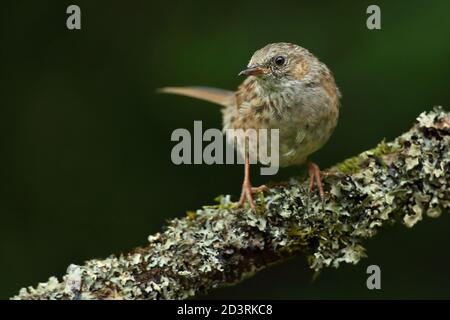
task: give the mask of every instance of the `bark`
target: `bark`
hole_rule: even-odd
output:
[[[308,193],[308,181],[300,182],[294,179],[282,185],[270,187],[268,192],[256,196],[257,211],[237,208],[228,196],[219,197],[217,205],[203,207],[195,212],[188,212],[187,216],[170,221],[160,233],[148,237],[149,243],[119,256],[86,261],[84,265],[71,265],[61,280],[52,277],[45,283],[41,283],[36,287],[23,288],[13,299],[184,299],[220,286],[232,285],[275,263],[280,262],[295,254],[305,254],[311,268],[316,271],[328,266],[337,267],[342,263],[358,263],[366,254],[363,243],[376,234],[383,226],[397,221],[411,228],[425,216],[436,217],[449,209],[450,114],[440,108],[421,114],[410,130],[389,143],[382,142],[375,148],[334,166],[324,173],[325,200],[321,201],[316,193]]]

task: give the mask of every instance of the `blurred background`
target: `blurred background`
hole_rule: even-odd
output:
[[[168,85],[205,85],[233,90],[242,80],[236,75],[247,63],[254,51],[268,43],[283,41],[297,43],[309,49],[330,67],[343,94],[340,123],[330,142],[311,158],[324,168],[374,146],[383,138],[390,140],[408,129],[419,114],[435,105],[449,106],[450,36],[450,1],[327,1],[263,2],[161,1],[157,4],[146,1],[3,1],[1,5],[0,170],[0,298],[7,299],[24,286],[35,285],[53,275],[62,276],[70,263],[82,264],[86,259],[122,252],[146,243],[147,236],[158,231],[165,221],[208,204],[219,194],[239,195],[243,172],[242,166],[173,165],[170,159],[172,131],[177,128],[193,129],[193,120],[202,120],[204,129],[221,127],[220,107],[188,98],[155,94],[155,88]],[[450,217],[447,213],[436,220],[427,218],[411,230],[399,224],[385,229],[367,244],[369,257],[356,266],[345,265],[337,269],[327,269],[314,281],[303,256],[262,272],[239,285],[214,291],[205,298],[450,298]],[[82,30],[70,32],[66,27],[66,7],[71,4],[80,5],[82,13]],[[382,290],[370,291],[366,288],[366,267],[372,264],[380,265],[382,273]],[[366,7],[377,3],[381,8],[381,30],[371,31],[366,28]],[[287,168],[271,179],[279,181],[305,172],[305,168]],[[254,170],[254,185],[268,182]]]

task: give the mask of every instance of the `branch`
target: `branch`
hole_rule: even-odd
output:
[[[338,267],[342,262],[355,264],[366,254],[362,242],[375,235],[382,226],[394,221],[400,221],[408,227],[412,227],[425,216],[437,217],[450,206],[450,148],[450,114],[439,107],[430,112],[421,114],[413,128],[390,143],[382,142],[375,148],[334,166],[325,172],[324,187],[329,191],[323,203],[315,194],[309,194],[306,182],[291,181],[283,186],[272,186],[268,193],[257,195],[257,212],[237,208],[228,196],[220,197],[217,205],[204,207],[194,212],[188,212],[186,217],[173,219],[162,232],[148,237],[149,244],[122,255],[100,260],[96,259],[87,261],[84,265],[70,265],[61,282],[52,276],[48,282],[39,284],[36,288],[24,288],[12,299],[184,299],[220,286],[232,285],[268,266],[300,252],[306,255],[311,268],[316,271],[328,266]]]

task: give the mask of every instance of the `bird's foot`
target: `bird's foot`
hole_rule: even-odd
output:
[[[250,181],[244,181],[242,188],[241,196],[239,202],[239,207],[243,207],[246,201],[248,202],[252,210],[255,210],[256,206],[255,205],[253,196],[255,193],[264,192],[268,190],[269,189],[266,185],[262,185],[258,187],[252,187]]]
[[[324,193],[321,178],[321,172],[319,166],[312,162],[308,161],[307,166],[308,164],[308,171],[310,180],[309,181],[309,189],[310,193],[313,189],[315,184],[316,185],[319,191],[320,198],[323,200],[324,198]]]

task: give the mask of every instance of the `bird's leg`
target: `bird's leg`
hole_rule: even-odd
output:
[[[244,180],[243,182],[241,196],[239,202],[239,206],[242,207],[245,203],[246,199],[253,210],[255,209],[255,206],[253,196],[254,193],[266,191],[268,189],[267,186],[263,185],[253,188],[250,181],[250,166],[249,159],[247,156],[245,159],[245,169]]]
[[[310,177],[309,183],[309,187],[310,193],[313,189],[315,184],[316,184],[319,191],[320,198],[323,200],[324,198],[324,193],[322,184],[321,179],[321,174],[320,169],[318,165],[310,161],[307,162],[308,167],[309,179]]]
[[[246,200],[248,200],[249,204],[252,209],[255,209],[255,206],[253,198],[252,188],[250,180],[250,166],[249,159],[246,155],[245,160],[245,169],[244,180],[243,182],[241,196],[239,201],[239,205],[241,208],[244,204]]]

